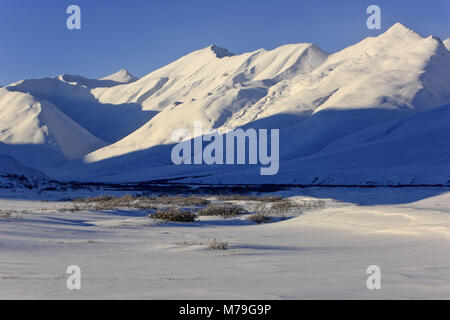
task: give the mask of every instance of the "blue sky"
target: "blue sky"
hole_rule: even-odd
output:
[[[112,73],[121,68],[126,68],[135,75],[142,76],[192,51],[214,44],[224,47],[235,53],[257,50],[262,47],[269,49],[288,43],[312,42],[329,52],[337,51],[366,37],[378,35],[398,20],[426,37],[431,34],[445,39],[450,37],[450,0],[394,0],[380,1],[348,0],[344,1],[328,0],[228,0],[224,1],[214,0],[113,0],[2,0],[0,15],[0,86],[26,78],[35,78],[70,73],[96,78]],[[71,4],[80,5],[82,12],[82,30],[67,30],[66,25],[66,8]],[[382,30],[370,30],[366,28],[366,8],[371,4],[380,5],[382,12]]]

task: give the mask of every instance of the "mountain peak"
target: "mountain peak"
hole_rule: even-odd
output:
[[[388,31],[412,31],[412,30],[400,22],[398,22],[396,23],[389,28]]]
[[[382,34],[379,36],[382,38],[391,38],[395,41],[400,38],[404,38],[406,37],[411,40],[415,40],[413,39],[419,40],[424,38],[411,29],[407,27],[403,24],[399,22],[397,22],[386,31]]]
[[[101,80],[109,80],[124,83],[128,83],[136,81],[139,78],[134,77],[128,70],[121,68],[123,69],[121,69],[115,73],[100,79]]]
[[[222,58],[230,56],[234,56],[234,53],[232,53],[226,49],[213,44],[209,47],[212,52],[219,58]]]
[[[394,34],[403,35],[408,33],[412,33],[416,34],[414,31],[403,24],[399,22],[397,22],[388,29],[385,33],[386,34]]]

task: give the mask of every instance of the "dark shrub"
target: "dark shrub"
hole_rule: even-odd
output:
[[[228,248],[228,242],[226,241],[219,240],[215,238],[210,242],[209,247],[209,249],[212,250],[227,250]]]
[[[150,218],[167,221],[170,222],[194,222],[196,219],[196,215],[193,213],[188,211],[184,211],[177,208],[169,208],[169,209],[158,211],[156,213],[149,215]]]
[[[258,224],[267,223],[271,221],[271,217],[261,213],[257,213],[252,215],[248,218],[248,220]]]

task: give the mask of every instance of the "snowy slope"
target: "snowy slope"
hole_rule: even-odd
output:
[[[326,109],[339,110],[379,108],[386,109],[423,109],[446,104],[450,99],[450,89],[446,82],[449,78],[450,56],[438,39],[431,37],[423,38],[411,30],[401,24],[397,23],[383,34],[375,38],[367,38],[357,44],[331,55],[321,66],[309,73],[278,84],[271,89],[268,95],[268,101],[263,104],[256,104],[246,110],[244,115],[236,115],[232,122],[233,126],[242,125],[251,121],[268,117],[281,112],[297,114],[301,112],[316,113]]]
[[[88,161],[95,161],[144,149],[170,141],[171,132],[178,128],[192,128],[194,121],[203,121],[205,129],[221,127],[235,114],[265,98],[270,87],[281,80],[290,78],[295,75],[309,72],[321,64],[328,55],[313,44],[284,45],[272,51],[261,50],[237,56],[225,56],[219,59],[214,50],[219,50],[213,46],[194,52],[163,68],[131,84],[109,89],[96,89],[92,92],[99,95],[100,101],[112,102],[113,101],[142,103],[146,109],[163,110],[144,126],[121,141],[92,154],[88,157]]]
[[[81,139],[53,136],[52,141],[63,140],[58,142],[62,157],[52,156],[58,164],[68,159],[83,158],[46,171],[50,175],[64,179],[103,180],[145,180],[158,178],[213,174],[207,180],[213,182],[241,179],[246,182],[287,182],[336,181],[364,183],[373,177],[384,182],[382,162],[387,171],[398,172],[398,181],[412,181],[416,170],[421,181],[446,181],[446,173],[438,177],[436,172],[449,165],[444,142],[448,137],[440,132],[449,128],[437,119],[438,127],[428,120],[419,131],[403,132],[404,138],[401,143],[384,137],[385,127],[402,120],[413,123],[416,119],[432,117],[426,111],[450,104],[450,53],[438,38],[431,36],[424,38],[398,22],[379,37],[370,37],[337,53],[328,54],[313,44],[290,44],[271,50],[262,49],[238,55],[213,45],[191,53],[137,80],[125,69],[101,79],[88,79],[80,76],[64,75],[54,78],[26,80],[8,86],[7,90],[22,93],[41,104],[50,106],[75,124],[84,132],[90,133],[96,143],[67,143]],[[248,169],[244,167],[172,166],[170,158],[172,131],[182,128],[192,131],[195,121],[203,121],[203,130],[216,129],[222,133],[235,128],[281,128],[280,149],[280,174],[273,177],[261,177],[255,173],[259,168]],[[13,132],[15,137],[28,136],[24,140],[33,142],[40,133],[39,124],[27,131],[22,124],[16,124],[6,136]],[[20,160],[27,160],[20,139],[7,140],[4,147]],[[372,129],[371,134],[381,138],[373,145],[359,135]],[[435,140],[429,142],[419,139],[420,135],[431,133]],[[420,156],[421,143],[426,144],[429,151],[424,158]],[[400,170],[395,157],[405,158],[405,165]],[[101,140],[106,141],[105,147],[91,148]],[[447,109],[443,108],[439,116],[449,117]],[[9,103],[5,110],[20,109]],[[369,144],[376,152],[367,151]],[[432,168],[433,174],[423,166]],[[39,168],[46,167],[40,162]],[[229,179],[221,173],[226,172]]]
[[[18,92],[12,92],[4,88],[0,88],[0,154],[12,155],[23,164],[37,168],[45,167],[60,164],[68,160],[78,158],[104,145],[104,142],[92,135],[68,117],[52,104],[47,101],[39,101],[30,95]]]
[[[443,41],[443,42],[447,49],[450,50],[450,38]]]
[[[24,166],[12,157],[0,154],[0,191],[3,197],[17,196],[21,194],[31,194],[30,190],[41,187],[42,188],[48,187],[51,183],[48,177],[43,173],[35,169]]]
[[[172,164],[170,159],[171,145],[161,146],[119,157],[91,163],[73,162],[50,173],[59,178],[71,180],[67,172],[77,172],[77,179],[88,181],[94,180],[105,181],[142,181],[185,177],[177,182],[241,184],[254,183],[317,184],[344,184],[348,185],[363,184],[439,184],[448,185],[450,180],[450,144],[450,105],[431,109],[393,120],[387,121],[345,134],[327,143],[322,142],[318,133],[314,144],[309,144],[306,138],[301,149],[296,149],[295,144],[302,134],[309,136],[308,129],[315,130],[322,125],[326,127],[337,118],[341,120],[351,117],[352,121],[358,122],[363,115],[345,114],[338,116],[320,113],[301,122],[303,133],[296,125],[281,131],[280,142],[281,146],[286,145],[281,149],[280,170],[275,176],[260,176],[260,166],[226,165],[209,166],[205,165],[188,165],[176,166]],[[315,144],[324,144],[319,150]],[[375,118],[380,115],[370,114]],[[297,139],[291,138],[294,133]]]
[[[22,165],[17,160],[10,156],[0,155],[0,176],[11,175],[23,176],[35,178],[46,178],[45,174],[39,171]]]
[[[236,84],[244,82],[288,77],[291,73],[309,71],[322,62],[326,54],[318,48],[309,44],[298,44],[294,45],[288,45],[269,51],[262,49],[253,52],[240,55],[234,55],[225,50],[214,45],[191,53],[168,65],[155,71],[133,83],[114,88],[100,88],[93,90],[93,94],[102,102],[117,104],[124,103],[137,103],[150,110],[162,110],[165,106],[177,105],[207,98],[216,91],[225,86],[231,87]]]

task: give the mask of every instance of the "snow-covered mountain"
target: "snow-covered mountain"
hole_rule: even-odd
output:
[[[231,175],[225,170],[216,169],[211,176],[205,175],[196,179],[188,178],[183,181],[191,181],[209,183],[220,181],[224,183],[236,183],[245,184],[250,176],[255,183],[276,183],[280,182],[294,184],[398,184],[438,184],[445,185],[449,184],[450,168],[450,104],[414,114],[395,120],[385,122],[362,129],[335,140],[325,146],[322,150],[303,157],[285,157],[280,166],[280,174],[273,176],[258,176],[258,168],[248,168],[235,175]],[[189,175],[193,176],[199,176],[203,173],[198,169]]]
[[[205,176],[189,180],[211,182],[308,183],[321,181],[325,183],[366,183],[371,180],[386,183],[406,182],[447,183],[450,178],[450,166],[448,145],[450,92],[450,53],[438,38],[431,36],[424,38],[398,22],[380,36],[367,38],[337,53],[328,54],[313,44],[290,44],[271,50],[264,49],[237,55],[215,45],[193,52],[137,80],[125,70],[99,80],[67,75],[51,78],[22,81],[4,88],[5,92],[23,94],[41,103],[48,103],[91,135],[88,148],[69,143],[78,153],[72,152],[64,159],[79,158],[61,166],[45,170],[51,176],[64,179],[131,181],[173,177]],[[175,129],[185,128],[191,131],[195,121],[203,121],[203,130],[214,129],[224,132],[236,128],[280,128],[280,174],[271,177],[259,176],[258,169],[244,166],[175,166],[170,162],[171,134]],[[20,110],[13,104],[0,108]],[[15,156],[15,149],[8,152]],[[102,143],[102,147],[90,147]]]
[[[194,52],[165,67],[154,72],[132,84],[112,89],[97,89],[92,92],[99,97],[100,101],[107,102],[119,101],[123,103],[141,103],[146,110],[161,111],[145,125],[124,139],[88,156],[88,161],[97,161],[113,156],[117,156],[170,142],[171,132],[178,128],[192,128],[194,121],[203,121],[206,129],[223,127],[228,120],[267,97],[269,89],[278,82],[291,78],[297,74],[306,74],[323,63],[328,55],[313,44],[288,45],[269,51],[263,49],[237,56],[225,55],[217,55],[218,48],[213,46]]]

